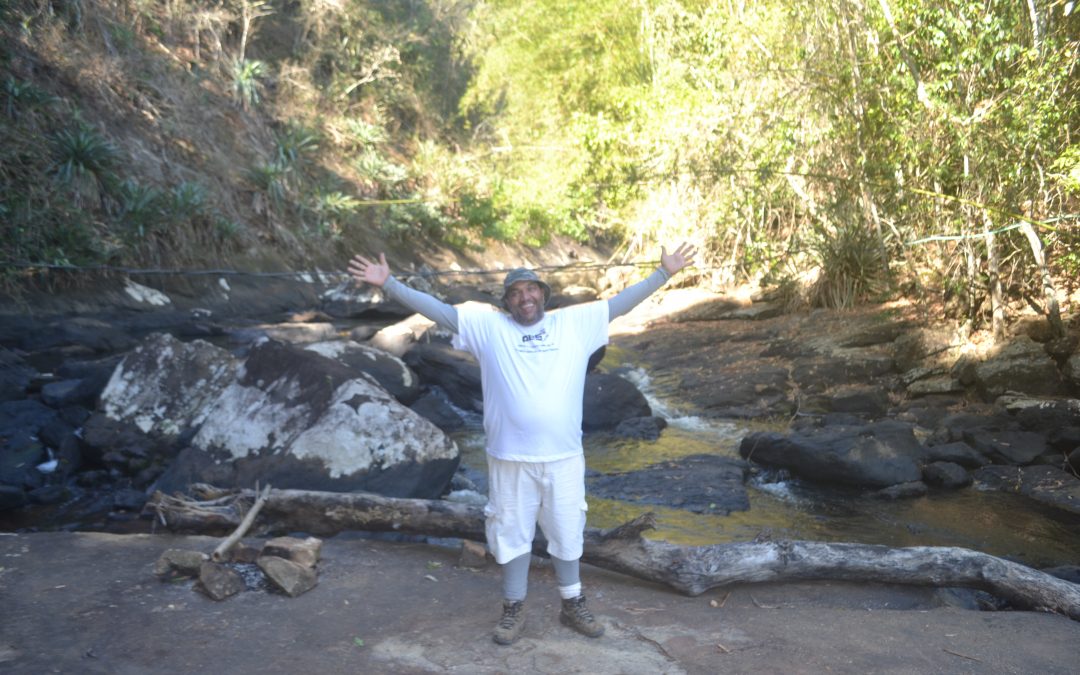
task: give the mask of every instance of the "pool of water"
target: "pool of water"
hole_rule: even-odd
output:
[[[726,515],[707,514],[588,496],[590,527],[612,528],[648,511],[656,513],[657,528],[647,536],[686,546],[746,541],[762,535],[777,539],[796,539],[901,546],[957,546],[1012,559],[1036,567],[1080,564],[1080,517],[1046,507],[1022,496],[974,489],[935,492],[923,497],[890,501],[868,498],[859,490],[813,484],[791,478],[778,471],[754,469],[747,484],[751,509]],[[620,364],[620,371],[646,395],[656,414],[667,418],[669,425],[656,441],[623,439],[604,434],[588,434],[584,441],[588,470],[602,473],[625,472],[667,460],[701,453],[737,457],[739,441],[750,429],[747,423],[698,417],[688,404],[665,397],[663,387],[640,369]],[[485,467],[482,432],[478,417],[472,416],[466,429],[455,434],[467,472],[482,484]]]

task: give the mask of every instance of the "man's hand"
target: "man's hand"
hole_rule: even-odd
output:
[[[673,253],[669,254],[666,252],[666,248],[662,246],[661,261],[661,265],[666,272],[672,276],[685,267],[689,265],[693,264],[693,258],[696,253],[696,247],[684,241]]]
[[[384,253],[380,253],[378,263],[357,254],[349,263],[348,270],[351,276],[359,282],[368,283],[380,287],[386,282],[390,275],[390,269]]]

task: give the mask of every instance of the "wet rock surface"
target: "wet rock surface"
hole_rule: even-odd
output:
[[[843,312],[816,311],[746,320],[701,308],[712,302],[724,307],[726,301],[703,298],[700,304],[675,315],[660,315],[644,329],[618,337],[618,344],[648,366],[658,387],[708,417],[782,421],[783,430],[750,433],[741,441],[740,454],[752,463],[782,469],[816,483],[860,486],[882,491],[877,495],[902,499],[924,495],[928,489],[959,489],[976,483],[981,489],[1007,489],[1004,481],[974,479],[969,472],[985,467],[991,472],[1009,466],[1014,474],[1056,475],[1055,492],[1038,491],[1034,477],[1026,490],[1013,490],[1072,513],[1071,501],[1059,497],[1080,484],[1077,471],[1069,459],[1080,439],[1080,382],[1069,375],[1068,358],[1058,353],[1076,340],[1039,343],[1024,333],[1000,345],[981,344],[945,327],[924,326],[908,307],[869,307]],[[1070,330],[1080,334],[1080,325],[1072,321]]]
[[[227,428],[252,426],[242,414],[244,395],[260,388],[258,410],[295,406],[301,399],[325,412],[336,405],[358,410],[362,401],[381,400],[380,409],[405,404],[407,414],[430,419],[436,432],[458,429],[462,419],[454,407],[473,415],[483,409],[476,361],[448,347],[448,336],[370,289],[352,289],[340,279],[315,276],[303,284],[274,281],[279,297],[253,299],[254,284],[161,288],[170,298],[147,307],[153,289],[120,285],[103,293],[98,310],[60,318],[57,314],[15,315],[0,332],[4,347],[0,398],[0,482],[7,507],[84,501],[118,507],[107,518],[123,523],[138,499],[112,500],[112,491],[144,491],[156,484],[176,491],[192,480],[249,482],[260,476],[311,476],[323,459],[268,468],[267,459],[301,432],[290,421],[241,453],[229,449]],[[856,311],[783,313],[774,305],[700,294],[682,288],[662,302],[682,302],[682,312],[667,312],[641,332],[613,332],[613,342],[644,363],[658,387],[706,417],[760,420],[785,429],[749,435],[742,443],[749,462],[784,469],[813,482],[853,485],[901,499],[921,493],[916,482],[933,489],[961,489],[980,466],[1056,467],[1066,491],[1077,473],[1072,459],[1080,449],[1080,385],[1072,371],[1077,341],[1066,338],[1037,343],[1032,329],[999,346],[976,345],[954,329],[925,325],[913,308],[900,305],[862,308]],[[636,387],[614,373],[599,371],[588,374],[584,429],[640,439],[657,439],[665,430]],[[396,469],[379,460],[366,489],[388,490],[406,468],[413,486],[428,484],[432,495],[447,488],[452,461],[431,472],[415,461]],[[392,345],[404,358],[343,336],[376,336],[396,326],[403,338]],[[359,372],[374,389],[334,403],[334,391]],[[139,364],[158,378],[147,391],[120,386]],[[663,504],[716,503],[707,486],[696,496],[679,495]],[[336,417],[321,431],[307,434],[341,446],[333,431],[343,423]],[[1069,502],[1033,489],[1022,493],[1067,510]],[[587,300],[591,295],[581,289],[558,296],[561,303]],[[233,387],[234,405],[214,408],[225,387]],[[490,297],[479,288],[470,294],[459,288],[456,297],[473,301]],[[742,487],[724,480],[737,502]],[[280,378],[290,361],[294,376]],[[305,425],[321,415],[304,413]],[[241,312],[239,301],[254,300]]]
[[[745,486],[747,466],[744,462],[714,455],[692,455],[652,465],[642,470],[589,476],[586,482],[589,493],[602,498],[622,500],[637,504],[668,506],[696,513],[728,514],[734,511],[744,511],[751,508]]]

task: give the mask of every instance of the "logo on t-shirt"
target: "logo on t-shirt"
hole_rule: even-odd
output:
[[[535,334],[531,335],[523,335],[521,339],[523,343],[527,343],[535,341],[541,341],[545,340],[547,336],[547,332],[545,327],[545,329],[541,329],[541,331]]]

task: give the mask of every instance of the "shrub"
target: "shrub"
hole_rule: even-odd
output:
[[[291,168],[278,159],[273,161],[255,166],[248,171],[248,178],[261,191],[266,194],[273,206],[279,207],[284,203],[288,190],[288,180]]]
[[[265,67],[261,61],[244,59],[238,59],[232,62],[232,89],[234,102],[246,111],[260,103],[260,94],[262,86],[260,79],[264,75]]]
[[[92,189],[96,192],[101,183],[112,177],[112,169],[118,157],[118,152],[110,142],[90,127],[80,126],[76,129],[66,129],[56,134],[53,139],[53,170],[58,180],[81,191]]]
[[[342,224],[350,218],[360,206],[360,201],[353,197],[338,191],[318,193],[309,207],[315,216],[317,228],[320,234],[333,238],[338,238],[342,233]]]
[[[361,119],[350,118],[345,121],[344,128],[344,143],[346,147],[359,148],[367,148],[384,142],[387,137],[385,129],[378,125],[369,123]]]
[[[119,218],[125,232],[142,240],[158,226],[163,216],[163,195],[162,191],[152,186],[144,186],[131,179],[122,182],[119,189],[120,214]]]
[[[178,222],[185,222],[205,214],[207,193],[205,188],[200,184],[192,182],[184,182],[171,189],[168,209],[170,218]]]
[[[307,164],[312,156],[318,153],[321,138],[318,132],[295,123],[288,123],[282,131],[277,134],[277,151],[278,159],[284,164],[295,167]]]
[[[830,229],[823,226],[816,227],[809,243],[812,255],[820,267],[821,273],[811,290],[810,301],[814,305],[836,308],[852,307],[859,300],[876,291],[883,274],[883,263],[880,243],[874,232],[859,221],[849,221]]]
[[[9,75],[4,82],[5,106],[5,112],[10,119],[16,119],[20,108],[37,105],[47,101],[51,98],[48,94],[31,83],[17,80]]]

